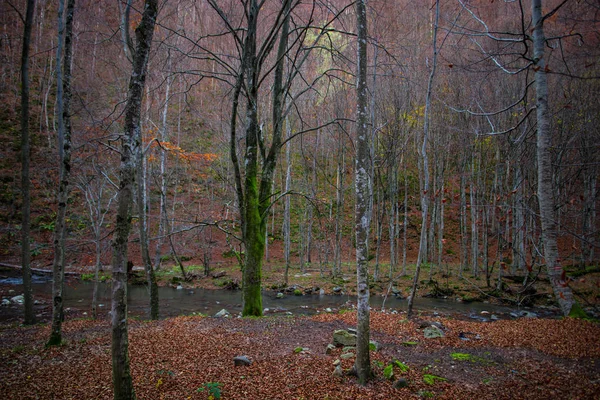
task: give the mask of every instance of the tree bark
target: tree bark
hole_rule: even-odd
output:
[[[427,149],[429,130],[429,118],[434,77],[436,72],[438,51],[437,46],[437,37],[439,14],[439,0],[436,0],[435,20],[433,34],[433,58],[432,69],[429,77],[424,116],[424,132],[421,150],[421,155],[423,166],[423,191],[421,195],[422,213],[422,221],[419,250],[416,268],[412,286],[407,305],[407,319],[412,317],[414,301],[418,285],[420,270],[423,259],[427,254],[427,227],[429,200],[429,167],[428,162]]]
[[[35,0],[28,0],[27,4],[22,45],[21,70],[21,150],[22,174],[21,179],[22,203],[22,226],[21,231],[22,269],[24,297],[24,325],[31,325],[35,323],[35,319],[33,309],[33,300],[30,263],[31,259],[30,246],[30,206],[31,202],[30,191],[30,149],[29,126],[29,56]]]
[[[564,271],[560,263],[557,244],[556,210],[554,202],[552,182],[552,163],[551,154],[552,136],[550,128],[550,116],[548,106],[549,101],[545,54],[546,39],[544,33],[544,19],[542,15],[542,0],[532,0],[532,14],[536,103],[537,129],[536,139],[538,186],[538,200],[541,219],[542,235],[547,272],[549,278],[563,315],[568,316],[576,303],[564,275]]]
[[[127,259],[128,241],[131,225],[131,214],[136,164],[136,153],[139,149],[141,106],[149,56],[157,13],[157,0],[146,0],[141,21],[136,30],[136,47],[133,59],[133,68],[129,83],[128,96],[125,111],[125,122],[121,148],[120,183],[117,198],[117,210],[113,248],[112,272],[113,278],[111,314],[112,324],[112,356],[113,394],[115,399],[134,399],[135,395],[131,375],[128,350],[127,299]]]
[[[68,0],[66,10],[64,40],[63,76],[60,83],[64,86],[59,95],[63,97],[60,101],[62,114],[58,117],[62,120],[59,124],[59,173],[58,206],[55,228],[53,272],[53,304],[52,327],[47,346],[58,345],[62,344],[63,298],[63,292],[66,237],[66,211],[70,189],[71,151],[71,135],[72,131],[70,114],[71,92],[72,33],[73,29],[73,19],[75,0]],[[60,33],[58,41],[62,40]],[[60,28],[63,21],[59,21]]]
[[[372,375],[370,360],[369,340],[370,334],[370,322],[368,268],[368,242],[370,221],[369,208],[371,190],[368,172],[370,167],[368,127],[367,100],[368,93],[367,82],[367,20],[365,0],[358,0],[356,4],[358,45],[357,64],[357,124],[355,174],[355,189],[356,193],[355,216],[357,288],[357,352],[354,366],[360,385],[365,385]]]

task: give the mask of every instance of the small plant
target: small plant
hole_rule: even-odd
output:
[[[473,356],[471,354],[465,353],[452,353],[451,356],[452,359],[456,361],[475,361]]]
[[[294,353],[298,354],[299,353],[303,351],[303,348],[301,347],[297,347],[294,349]]]
[[[399,368],[402,373],[406,372],[410,369],[409,368],[406,364],[403,363],[398,360],[394,360],[384,368],[383,373],[385,378],[391,381],[394,377],[394,367],[395,367]]]
[[[394,360],[392,364],[400,369],[403,373],[408,371],[409,369],[409,367],[405,364],[397,360]]]
[[[424,374],[423,377],[424,384],[425,383],[429,385],[434,385],[436,381],[447,381],[447,379],[445,378],[430,374]]]
[[[389,380],[392,380],[394,376],[393,368],[393,364],[390,364],[384,368],[383,373],[385,378]]]
[[[302,296],[303,293],[302,292],[300,289],[295,289],[293,293],[296,296]]]
[[[221,392],[222,394],[221,387],[221,383],[217,382],[206,382],[208,383],[204,383],[201,387],[197,389],[197,392],[202,392],[206,390],[209,395],[209,400],[219,400],[221,397]]]
[[[419,397],[426,398],[433,398],[435,394],[433,392],[427,391],[420,391],[417,393]]]

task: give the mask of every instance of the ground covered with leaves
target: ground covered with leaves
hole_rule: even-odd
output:
[[[326,354],[334,330],[350,328],[355,324],[357,314],[349,312],[344,314],[322,314],[310,317],[226,318],[180,317],[151,322],[130,321],[130,353],[135,390],[139,399],[393,399],[427,398],[446,399],[546,399],[550,398],[595,399],[600,392],[600,327],[594,323],[571,319],[558,320],[530,319],[484,323],[422,315],[417,321],[407,321],[404,314],[372,313],[371,336],[381,346],[371,354],[375,377],[366,387],[360,387],[352,375],[333,376],[334,362],[339,359],[344,370],[350,369],[354,359],[340,357],[345,350],[338,348]],[[43,346],[51,330],[48,325],[25,327],[5,324],[0,326],[0,391],[4,399],[111,399],[110,324],[106,321],[75,320],[64,323],[66,343],[62,346],[47,349]],[[440,325],[446,336],[441,338],[424,339],[423,328],[432,324]],[[234,366],[233,357],[247,355],[253,361],[250,366]],[[406,387],[395,388],[399,379],[405,380]]]

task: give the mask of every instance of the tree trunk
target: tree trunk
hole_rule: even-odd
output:
[[[112,303],[111,308],[112,330],[112,367],[114,399],[134,399],[135,397],[130,368],[128,348],[129,347],[127,317],[127,260],[128,241],[131,225],[131,214],[133,195],[133,189],[135,181],[136,153],[139,149],[141,106],[149,56],[157,13],[157,0],[146,0],[140,24],[136,29],[137,44],[133,58],[133,68],[129,83],[128,96],[125,111],[125,122],[121,148],[120,183],[117,198],[117,210],[113,248],[112,273]]]
[[[71,89],[72,34],[73,28],[73,19],[75,0],[68,0],[66,10],[64,40],[64,48],[65,52],[63,62],[64,75],[62,81],[63,89],[60,94],[63,98],[58,101],[61,105],[62,113],[59,117],[62,121],[59,125],[59,172],[58,207],[55,228],[53,274],[53,303],[52,326],[50,337],[46,346],[60,345],[62,341],[63,301],[63,292],[66,238],[66,211],[70,187],[71,153],[71,121],[70,117]],[[59,21],[59,29],[62,29],[62,21]],[[63,39],[59,31],[59,42]]]
[[[436,0],[435,20],[433,34],[433,60],[432,69],[429,77],[424,115],[424,132],[421,153],[423,173],[423,191],[421,195],[422,213],[422,221],[419,252],[412,286],[407,305],[407,318],[412,318],[414,300],[418,285],[421,264],[427,253],[427,227],[429,200],[429,167],[428,162],[427,149],[429,130],[429,117],[433,87],[433,83],[437,65],[437,56],[438,52],[437,45],[437,36],[439,16],[439,0]]]
[[[357,352],[354,366],[360,385],[365,385],[372,376],[370,361],[369,339],[370,335],[369,285],[368,278],[368,242],[370,221],[369,208],[371,190],[368,173],[370,166],[368,129],[367,100],[368,93],[367,82],[367,20],[365,0],[358,0],[356,4],[358,43],[357,66],[357,125],[355,175],[356,206],[355,217],[357,288]]]
[[[552,135],[550,129],[550,117],[548,107],[548,89],[546,69],[545,50],[546,39],[544,33],[542,10],[542,0],[532,0],[532,9],[533,40],[534,52],[537,128],[536,142],[537,156],[538,190],[538,199],[542,230],[542,239],[544,246],[544,256],[548,275],[563,315],[568,316],[576,303],[573,297],[572,292],[566,282],[563,269],[560,263],[557,244],[556,211],[553,194],[552,181],[552,162],[551,155]]]
[[[285,270],[284,275],[284,282],[287,287],[288,283],[288,278],[290,266],[291,235],[290,228],[290,196],[286,194],[284,201],[284,218],[283,225],[284,247]],[[285,188],[285,192],[291,191],[291,143],[287,141],[286,148],[286,165]],[[289,129],[287,129],[288,135],[290,134]]]
[[[29,126],[29,56],[35,0],[27,0],[26,16],[24,23],[24,31],[22,45],[21,70],[21,149],[22,173],[21,180],[22,202],[22,226],[21,230],[22,270],[24,297],[24,325],[31,325],[35,323],[35,319],[33,309],[33,301],[30,260],[31,260],[30,245],[30,205],[31,201],[30,192],[30,149]]]

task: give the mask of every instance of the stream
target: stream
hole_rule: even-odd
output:
[[[196,289],[177,289],[170,287],[159,287],[160,314],[162,318],[195,313],[213,315],[224,309],[235,315],[242,312],[241,291]],[[535,316],[552,317],[557,315],[556,311],[549,309],[518,308],[479,302],[461,302],[453,299],[419,298],[415,298],[415,310],[444,315],[452,314],[483,321],[498,319],[506,319],[524,316]],[[277,298],[275,292],[265,291],[263,295],[263,305],[266,314],[303,314],[308,315],[323,311],[336,312],[343,308],[350,308],[356,304],[356,295],[322,295],[316,294],[297,296],[288,293],[282,298]],[[93,283],[70,278],[65,282],[64,293],[65,310],[73,309],[81,311],[85,317],[91,310]],[[34,299],[40,299],[42,303],[35,307],[39,317],[47,317],[48,309],[51,305],[52,282],[50,276],[32,275]],[[149,310],[149,295],[145,286],[131,284],[128,289],[128,311],[131,316],[147,317]],[[22,278],[16,274],[10,277],[5,274],[0,277],[2,299],[9,299],[22,293]],[[99,287],[99,314],[105,314],[110,311],[111,301],[111,283],[101,283]],[[22,316],[22,305],[12,304],[0,305],[0,321],[13,320]],[[386,310],[404,311],[407,307],[407,301],[390,295],[387,299],[385,305]],[[369,301],[374,309],[381,309],[384,296],[373,296]]]

